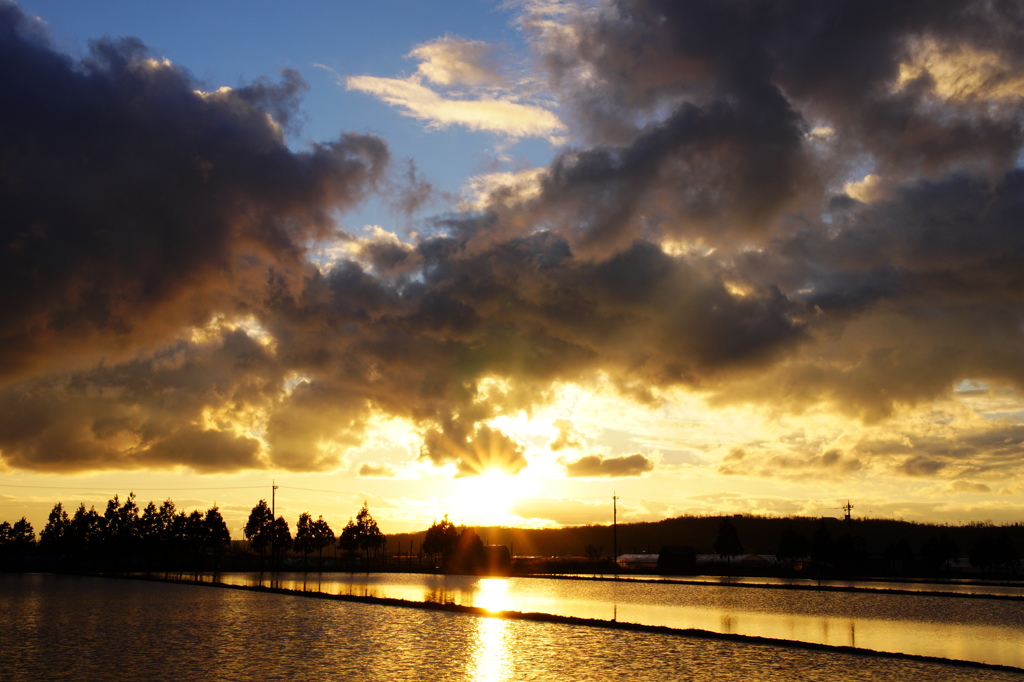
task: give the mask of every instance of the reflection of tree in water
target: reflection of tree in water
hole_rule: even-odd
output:
[[[453,587],[445,585],[439,585],[427,589],[424,594],[424,601],[428,601],[443,604],[473,605],[475,591],[471,586]]]

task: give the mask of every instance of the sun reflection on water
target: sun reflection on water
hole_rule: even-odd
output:
[[[478,618],[476,635],[469,670],[471,679],[480,681],[505,680],[512,679],[509,622],[503,619],[492,617]],[[508,591],[509,581],[503,578],[481,578],[477,584],[473,601],[474,605],[493,613],[510,609],[511,601]]]
[[[475,605],[492,612],[504,611],[511,608],[512,601],[508,593],[508,579],[502,578],[482,578],[477,585],[479,592],[474,601]]]
[[[470,664],[468,670],[470,679],[480,681],[511,680],[512,676],[509,624],[505,619],[490,617],[482,617],[477,620],[477,630]]]

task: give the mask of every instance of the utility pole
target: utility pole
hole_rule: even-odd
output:
[[[271,560],[272,568],[276,569],[276,491],[278,487],[275,480],[272,479],[272,516],[270,532],[271,532]]]
[[[617,543],[617,497],[614,490],[613,493],[613,558],[614,572],[616,579],[618,576],[618,569],[617,558],[618,554]]]
[[[851,520],[851,512],[853,507],[849,500],[848,500],[846,504],[843,508],[845,512],[845,521],[850,522]]]

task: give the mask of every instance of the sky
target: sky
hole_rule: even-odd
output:
[[[54,503],[103,507],[114,494],[202,509],[218,504],[236,539],[252,506],[273,494],[277,512],[293,525],[306,510],[339,530],[365,502],[385,534],[421,530],[447,513],[455,524],[545,527],[612,522],[651,521],[686,514],[838,515],[849,499],[855,516],[942,523],[1021,522],[1024,513],[1024,7],[990,0],[692,0],[277,2],[1,2],[0,7],[0,298],[0,521],[27,517],[39,532]]]

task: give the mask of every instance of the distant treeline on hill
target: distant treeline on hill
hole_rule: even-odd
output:
[[[1020,575],[1020,549],[1024,544],[1024,524],[979,523],[956,526],[881,519],[787,518],[744,515],[675,517],[656,522],[584,526],[544,529],[457,526],[447,517],[421,532],[383,535],[365,504],[337,536],[321,516],[315,521],[308,512],[299,516],[294,537],[284,517],[275,517],[264,499],[254,506],[244,529],[246,543],[233,543],[218,508],[184,513],[170,500],[140,508],[131,493],[123,502],[115,495],[102,514],[81,504],[72,516],[57,502],[38,538],[29,521],[0,522],[0,570],[219,570],[287,568],[413,570],[471,572],[499,560],[503,572],[607,572],[615,569],[614,557],[625,554],[658,554],[668,547],[676,558],[672,570],[697,572],[698,556],[705,571],[927,576],[975,572],[998,576]],[[504,546],[497,554],[487,546]],[[709,562],[727,565],[707,568]]]
[[[1002,574],[1020,573],[1020,548],[1024,546],[1024,523],[997,525],[985,522],[957,526],[886,519],[850,519],[735,515],[731,516],[682,516],[655,522],[619,524],[615,533],[618,539],[617,554],[659,554],[663,548],[687,548],[697,555],[717,555],[727,564],[730,557],[747,554],[774,556],[779,562],[779,570],[801,569],[856,574],[876,573],[882,575],[931,575],[941,572],[973,570]],[[614,555],[612,525],[589,525],[546,529],[491,527],[475,528],[484,543],[510,546],[515,557],[573,557],[595,560]],[[393,534],[388,540],[412,547],[422,540],[423,533]]]

